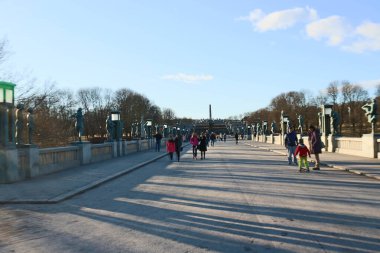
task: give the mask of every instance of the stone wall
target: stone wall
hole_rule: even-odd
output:
[[[80,142],[72,143],[73,146],[49,148],[44,148],[40,149],[34,145],[24,145],[17,148],[0,150],[0,183],[9,183],[39,176],[44,175],[90,163],[94,163],[105,160],[128,155],[137,152],[146,151],[155,148],[155,140],[151,139],[144,139],[146,140],[121,141],[108,142],[100,144],[92,144],[89,142]],[[163,139],[161,143],[163,150],[167,141]]]
[[[326,137],[322,135],[322,140],[326,146],[324,150],[326,152],[331,152],[352,155],[365,157],[370,158],[380,158],[380,135],[365,134],[361,137],[339,137],[330,135]],[[256,136],[255,141],[258,142],[262,142],[280,145],[282,145],[283,139],[281,135],[277,136]],[[303,135],[304,143],[307,144],[308,142],[308,137]]]

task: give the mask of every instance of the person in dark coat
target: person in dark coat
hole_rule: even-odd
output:
[[[205,134],[203,133],[202,133],[200,138],[199,149],[201,153],[201,160],[204,159],[205,159],[205,153],[207,150],[207,138]]]
[[[319,154],[323,153],[322,152],[322,144],[320,135],[320,131],[312,125],[310,125],[309,128],[309,140],[310,152],[315,155],[315,160],[316,160],[314,169],[312,170],[320,170],[320,159]]]
[[[179,163],[180,159],[180,153],[182,150],[182,136],[181,134],[177,134],[174,141],[175,143],[175,149],[177,157],[177,160]]]
[[[161,141],[163,137],[161,133],[159,132],[157,132],[154,136],[156,140],[156,144],[155,149],[156,152],[160,152],[161,145]]]
[[[288,164],[291,165],[292,163],[292,158],[295,165],[297,165],[297,159],[295,153],[298,143],[297,138],[297,134],[294,127],[292,125],[289,129],[288,133],[286,134],[285,141],[285,147],[287,148],[288,152]]]
[[[239,136],[238,133],[235,133],[235,136],[236,144],[238,144],[238,140]]]

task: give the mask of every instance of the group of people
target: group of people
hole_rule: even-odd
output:
[[[196,159],[197,161],[197,157],[198,149],[201,153],[201,160],[207,158],[205,157],[206,153],[208,144],[206,133],[200,133],[202,134],[198,137],[197,133],[194,132],[191,137],[190,140],[190,144],[192,145],[193,159]]]
[[[195,131],[191,136],[189,141],[192,146],[193,154],[193,159],[198,159],[198,149],[201,155],[201,160],[206,159],[206,154],[207,148],[211,140],[213,146],[216,138],[209,138],[213,136],[205,132],[201,133],[199,137]],[[171,160],[173,160],[174,154],[176,152],[177,161],[180,162],[180,153],[182,150],[182,144],[183,140],[181,134],[177,134],[176,136],[170,135],[166,143],[166,150],[168,153]],[[155,148],[156,152],[160,152],[161,143],[161,139],[163,138],[162,134],[158,133],[154,136],[156,140],[156,146]],[[225,141],[226,137],[227,136],[223,136]]]
[[[320,158],[319,156],[322,152],[322,143],[320,135],[320,131],[312,125],[309,126],[308,136],[309,148],[304,144],[302,137],[298,140],[296,131],[295,131],[294,127],[290,127],[285,139],[285,145],[288,151],[288,161],[289,165],[292,164],[292,160],[295,165],[298,165],[300,173],[304,169],[308,172],[310,171],[308,162],[307,157],[311,158],[311,154],[314,154],[315,158],[315,165],[312,170],[320,170]],[[297,156],[299,157],[299,161],[297,161]]]
[[[174,138],[173,135],[170,135],[168,140],[166,143],[166,147],[167,151],[169,154],[170,159],[173,160],[174,153],[176,153],[178,163],[180,160],[180,153],[182,150],[182,136],[181,134],[177,134]]]

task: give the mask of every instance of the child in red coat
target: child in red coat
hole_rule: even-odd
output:
[[[306,167],[306,171],[309,172],[309,165],[307,160],[307,156],[311,157],[309,149],[304,145],[302,137],[300,140],[299,138],[299,143],[297,147],[296,148],[294,156],[296,157],[299,153],[299,164],[298,162],[299,168],[299,172],[301,172],[304,166]]]
[[[173,160],[173,154],[176,150],[175,142],[172,136],[170,136],[170,137],[166,144],[167,151],[169,154],[170,159]]]

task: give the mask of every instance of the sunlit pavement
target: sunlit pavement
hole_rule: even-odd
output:
[[[33,205],[4,205],[0,207],[1,221],[0,252],[379,252],[380,243],[380,181],[327,167],[308,173],[299,173],[297,167],[288,165],[285,155],[241,143],[237,144],[231,141],[217,143],[207,151],[206,160],[192,160],[191,149],[185,149],[180,162],[169,161],[167,156],[96,188],[57,204]]]

